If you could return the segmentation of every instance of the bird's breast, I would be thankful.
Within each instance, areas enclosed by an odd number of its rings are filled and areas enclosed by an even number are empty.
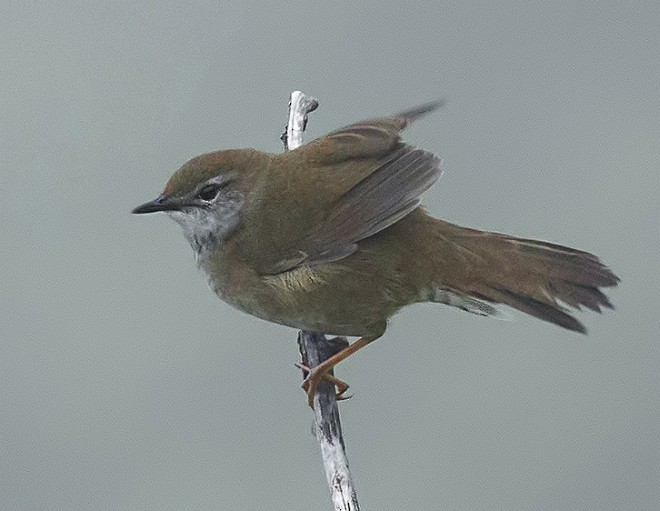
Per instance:
[[[288,271],[273,275],[260,275],[235,253],[230,245],[198,260],[200,266],[208,275],[211,288],[224,301],[243,311],[266,320],[300,329],[331,334],[356,336],[370,334],[374,324],[382,324],[400,305],[393,302],[391,293],[383,287],[384,281],[375,275],[358,275],[348,259],[331,263],[310,266],[304,265]]]

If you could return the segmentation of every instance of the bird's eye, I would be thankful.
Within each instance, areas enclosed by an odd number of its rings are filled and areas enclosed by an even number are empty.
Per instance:
[[[217,195],[219,191],[217,185],[213,184],[207,184],[202,187],[198,193],[198,197],[203,200],[208,202],[213,200]]]

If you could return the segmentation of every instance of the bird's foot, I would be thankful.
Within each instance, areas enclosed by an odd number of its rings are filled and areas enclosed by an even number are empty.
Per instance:
[[[311,369],[303,364],[297,363],[295,366],[308,373],[303,383],[302,387],[308,395],[308,404],[313,410],[314,406],[314,397],[316,394],[318,386],[321,380],[326,380],[336,386],[337,390],[335,397],[338,401],[348,399],[352,396],[346,396],[345,393],[348,389],[349,385],[343,381],[328,373],[329,369],[318,366]]]

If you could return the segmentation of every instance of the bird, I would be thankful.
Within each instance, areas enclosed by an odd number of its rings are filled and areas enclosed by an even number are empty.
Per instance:
[[[502,304],[571,331],[586,333],[586,328],[569,310],[585,307],[594,311],[614,307],[601,289],[618,285],[619,278],[592,253],[548,242],[463,227],[432,216],[422,207],[420,196],[442,176],[441,159],[433,153],[402,141],[401,131],[443,103],[435,101],[397,114],[354,123],[286,152],[272,154],[249,148],[221,150],[194,157],[173,173],[160,196],[133,209],[134,214],[165,212],[180,225],[194,252],[198,267],[207,275],[210,288],[225,302],[253,316],[297,329],[358,338],[353,343],[309,371],[303,385],[311,407],[318,384],[324,378],[340,384],[338,398],[349,386],[327,374],[337,363],[384,335],[389,319],[403,307],[422,302],[442,303],[480,316],[497,316]]]

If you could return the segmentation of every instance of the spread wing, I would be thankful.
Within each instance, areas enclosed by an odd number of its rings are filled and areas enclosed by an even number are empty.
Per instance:
[[[332,132],[301,147],[296,150],[314,154],[315,159],[322,163],[335,163],[353,158],[381,157],[394,149],[396,145],[400,143],[400,132],[422,116],[435,110],[444,104],[444,100],[439,100],[387,117],[358,122]]]
[[[301,181],[307,180],[306,186],[296,186],[288,181],[293,204],[299,204],[299,209],[280,219],[279,229],[286,232],[289,221],[292,235],[285,239],[273,240],[278,249],[270,252],[270,256],[260,257],[256,269],[262,274],[275,274],[291,270],[304,265],[313,265],[340,260],[356,251],[358,242],[379,232],[397,222],[419,206],[420,196],[441,176],[440,159],[430,152],[401,143],[399,132],[420,116],[440,106],[439,101],[389,117],[356,123],[331,133],[287,154],[298,161],[304,168],[298,173]],[[296,193],[296,189],[310,191]]]

